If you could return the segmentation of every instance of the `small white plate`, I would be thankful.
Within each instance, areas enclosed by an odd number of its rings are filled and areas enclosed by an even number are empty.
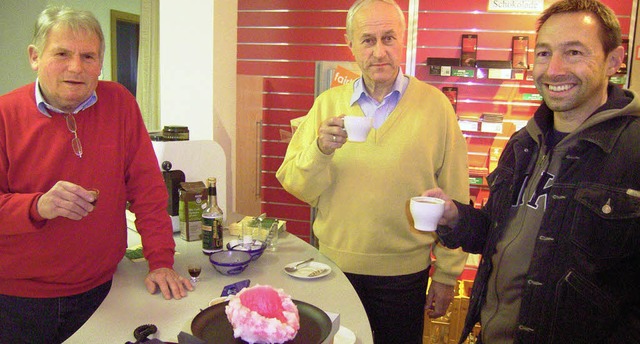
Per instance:
[[[333,344],[354,344],[356,341],[356,337],[354,333],[349,329],[341,325],[338,331],[335,335],[334,337]]]
[[[331,273],[331,268],[327,265],[322,263],[316,262],[311,262],[300,267],[294,272],[291,273],[284,270],[287,274],[293,277],[304,279],[314,279],[323,277]],[[294,262],[287,265],[287,267],[292,267],[301,262]],[[319,270],[323,270],[323,272],[318,274],[314,274],[310,277],[309,275],[316,271],[321,271]]]

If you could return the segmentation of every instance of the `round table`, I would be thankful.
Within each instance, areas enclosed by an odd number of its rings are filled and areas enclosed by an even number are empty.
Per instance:
[[[373,343],[371,329],[364,308],[350,282],[338,267],[311,245],[291,234],[283,232],[280,237],[276,251],[267,251],[257,260],[252,262],[243,273],[235,276],[226,276],[217,272],[201,250],[201,241],[188,242],[181,239],[179,235],[175,235],[176,251],[174,269],[188,279],[187,264],[198,261],[202,267],[202,272],[194,290],[181,300],[165,300],[159,292],[153,295],[148,293],[143,282],[148,270],[147,261],[133,262],[126,258],[119,263],[109,295],[90,319],[71,337],[65,343],[82,343],[97,342],[124,343],[128,341],[134,341],[133,330],[141,324],[155,324],[159,331],[152,337],[169,342],[178,342],[177,337],[181,331],[191,333],[190,325],[193,319],[201,310],[207,308],[210,300],[220,296],[224,286],[249,278],[252,285],[261,284],[281,288],[294,299],[311,304],[329,313],[339,313],[339,323],[354,332],[356,336],[356,343]],[[290,276],[283,271],[284,266],[292,262],[300,261],[312,257],[316,261],[329,265],[332,270],[329,275],[315,279],[301,279]],[[129,246],[135,245],[141,241],[137,232],[129,230]],[[232,238],[226,229],[224,233],[225,244]]]

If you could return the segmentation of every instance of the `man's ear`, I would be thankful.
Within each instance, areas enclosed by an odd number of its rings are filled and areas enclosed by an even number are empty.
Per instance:
[[[347,34],[344,35],[345,41],[346,43],[350,50],[351,48],[352,50],[352,43],[350,39],[349,39]]]
[[[616,74],[622,64],[627,62],[623,61],[624,57],[624,47],[619,46],[608,54],[606,64],[607,62],[607,75],[610,76]]]
[[[344,35],[345,41],[352,55],[355,56],[353,50],[353,41],[350,40],[347,34]]]
[[[32,70],[36,71],[38,70],[39,56],[39,52],[37,48],[33,45],[29,45],[28,48],[29,63],[30,63]]]

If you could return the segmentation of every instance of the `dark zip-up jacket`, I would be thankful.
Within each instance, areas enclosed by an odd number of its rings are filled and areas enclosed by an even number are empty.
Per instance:
[[[574,142],[561,158],[560,168],[547,196],[547,207],[540,226],[523,290],[514,343],[640,343],[640,99],[632,92],[609,86],[609,100],[575,131],[565,138]],[[491,258],[504,232],[512,204],[518,199],[520,188],[542,149],[544,140],[543,135],[553,128],[553,113],[543,104],[524,128],[514,134],[507,144],[496,168],[488,177],[491,197],[481,210],[455,202],[461,216],[455,229],[439,226],[438,235],[445,246],[452,248],[462,247],[466,252],[482,254],[470,300],[470,305],[460,343],[465,339],[479,320],[486,295],[487,282],[493,269]]]

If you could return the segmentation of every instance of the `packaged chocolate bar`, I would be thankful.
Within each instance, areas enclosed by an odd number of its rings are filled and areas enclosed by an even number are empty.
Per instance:
[[[478,36],[475,34],[462,34],[461,53],[461,66],[475,67],[477,56],[477,44]]]
[[[529,40],[528,36],[513,36],[512,41],[512,68],[517,69],[528,69],[528,44]]]

